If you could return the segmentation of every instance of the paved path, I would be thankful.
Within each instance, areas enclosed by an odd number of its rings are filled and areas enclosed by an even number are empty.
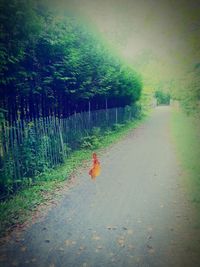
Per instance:
[[[180,172],[175,156],[174,149],[170,140],[169,125],[170,107],[160,107],[155,110],[150,118],[137,129],[132,131],[127,137],[102,153],[100,157],[102,168],[102,173],[95,183],[90,180],[88,174],[88,169],[83,169],[77,178],[77,185],[68,190],[59,205],[51,210],[42,222],[37,222],[25,231],[17,242],[13,240],[1,248],[2,258],[1,266],[8,267],[13,266],[26,267],[77,267],[81,266],[90,267],[127,267],[132,266],[169,267],[200,266],[198,258],[198,250],[197,245],[200,241],[188,200],[182,184]]]

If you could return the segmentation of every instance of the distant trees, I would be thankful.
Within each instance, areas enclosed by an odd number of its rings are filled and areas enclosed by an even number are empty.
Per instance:
[[[43,116],[54,115],[58,117],[66,117],[73,113],[88,110],[88,104],[90,101],[90,109],[96,109],[105,108],[105,106],[114,107],[130,105],[139,99],[142,86],[140,78],[134,73],[132,69],[124,65],[106,46],[102,40],[85,26],[82,26],[74,17],[55,14],[46,7],[41,1],[25,0],[1,0],[0,5],[0,23],[1,27],[0,44],[0,107],[4,110],[9,122],[19,118],[23,119],[36,118]]]
[[[178,92],[177,96],[181,103],[183,108],[186,112],[187,114],[191,114],[196,115],[199,117],[200,111],[200,63],[199,63],[195,65],[192,70],[185,75],[181,84],[181,88],[178,89],[182,92]]]
[[[170,94],[160,90],[156,90],[158,91],[155,91],[155,97],[157,100],[157,104],[160,105],[169,105],[170,103]]]
[[[199,117],[200,111],[200,63],[195,63],[197,64],[190,64],[187,69],[182,76],[178,79],[173,81],[171,93],[174,100],[178,100],[182,108],[187,115],[193,115]]]

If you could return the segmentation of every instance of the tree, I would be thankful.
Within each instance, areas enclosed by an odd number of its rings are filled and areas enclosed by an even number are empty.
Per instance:
[[[20,115],[20,119],[33,119],[42,116],[54,115],[60,117],[65,117],[75,112],[84,111],[88,109],[88,102],[91,102],[91,109],[105,108],[107,102],[109,107],[122,106],[133,103],[139,99],[142,86],[141,82],[136,73],[126,66],[113,54],[104,41],[87,27],[74,17],[59,14],[52,11],[42,2],[30,0],[10,0],[8,3],[4,0],[0,3],[2,12],[0,17],[2,30],[0,47],[1,71],[0,81],[1,85],[0,93],[1,99],[1,107],[8,111],[7,119],[10,121],[16,120]]]

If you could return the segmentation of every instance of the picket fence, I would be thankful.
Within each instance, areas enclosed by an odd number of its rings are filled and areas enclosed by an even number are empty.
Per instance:
[[[138,107],[134,106],[128,106],[124,108],[116,108],[79,113],[75,113],[70,117],[60,119],[54,116],[42,118],[30,121],[25,121],[19,120],[9,124],[6,120],[1,122],[0,131],[0,194],[5,194],[5,191],[12,190],[16,190],[20,185],[29,179],[34,179],[34,177],[48,168],[52,168],[64,162],[71,152],[79,148],[84,137],[94,134],[94,128],[100,128],[99,135],[111,128],[116,124],[121,124],[134,119],[139,115],[140,111]]]

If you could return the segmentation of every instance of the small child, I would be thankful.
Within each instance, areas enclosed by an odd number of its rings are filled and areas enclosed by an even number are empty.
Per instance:
[[[97,157],[96,153],[93,153],[93,165],[89,172],[89,176],[90,175],[92,180],[95,181],[97,176],[99,176],[101,171],[100,163]]]

